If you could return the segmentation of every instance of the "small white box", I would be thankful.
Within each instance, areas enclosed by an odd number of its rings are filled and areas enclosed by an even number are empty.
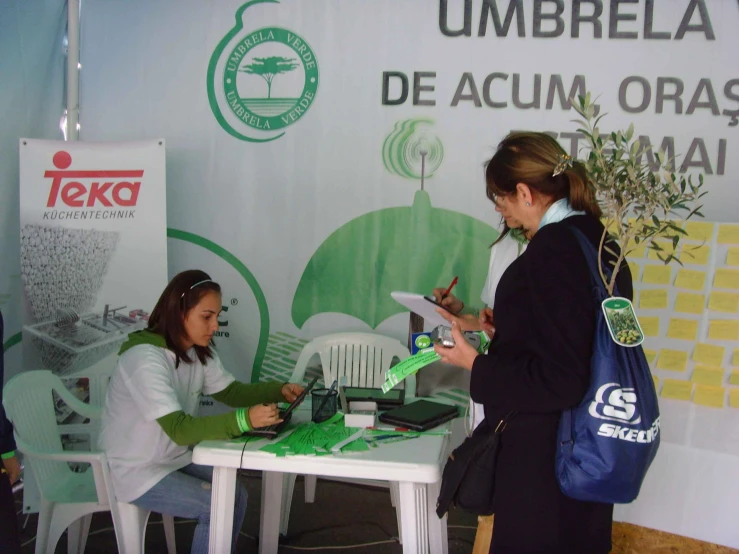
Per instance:
[[[375,426],[378,408],[376,402],[357,401],[349,403],[349,412],[344,418],[346,427],[364,428]]]

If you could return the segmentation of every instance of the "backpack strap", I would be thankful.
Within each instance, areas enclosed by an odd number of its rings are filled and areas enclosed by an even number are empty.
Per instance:
[[[595,289],[602,293],[607,295],[607,291],[598,270],[598,253],[596,248],[588,238],[584,234],[581,230],[571,225],[566,226],[572,231],[576,238],[586,259],[591,275],[591,281]],[[601,264],[602,270],[607,279],[611,279],[612,271],[606,264]],[[617,285],[614,285],[614,296],[619,296]]]

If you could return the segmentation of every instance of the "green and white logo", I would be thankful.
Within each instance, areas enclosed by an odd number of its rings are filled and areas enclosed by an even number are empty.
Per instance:
[[[416,118],[397,122],[393,130],[386,138],[383,144],[382,153],[383,162],[387,170],[392,174],[412,179],[430,178],[441,165],[443,158],[443,146],[439,138],[432,133],[433,119]]]
[[[207,84],[210,107],[222,128],[236,138],[251,142],[264,142],[277,139],[284,134],[282,130],[296,122],[308,111],[315,99],[319,82],[318,66],[315,54],[303,37],[291,31],[278,27],[267,27],[244,33],[244,12],[251,6],[261,3],[277,3],[272,0],[250,0],[236,11],[236,25],[220,42],[211,57],[208,69]],[[259,135],[276,131],[280,133],[270,136]]]
[[[415,340],[415,346],[420,349],[424,349],[429,347],[431,345],[431,341],[429,336],[425,335],[419,335]]]

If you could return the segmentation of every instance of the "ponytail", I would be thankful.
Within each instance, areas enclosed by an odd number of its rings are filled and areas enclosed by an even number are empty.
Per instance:
[[[584,165],[578,161],[574,161],[571,167],[566,169],[564,173],[569,182],[569,200],[570,204],[574,210],[583,211],[595,217],[600,218],[602,214],[601,208],[597,201],[594,188],[588,179]]]

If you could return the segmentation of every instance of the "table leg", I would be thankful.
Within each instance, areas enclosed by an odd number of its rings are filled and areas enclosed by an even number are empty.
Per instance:
[[[426,484],[409,482],[399,482],[399,501],[401,508],[401,524],[403,540],[403,554],[429,554],[428,527],[428,511],[427,488]]]
[[[210,530],[209,539],[209,554],[219,554],[231,552],[231,544],[233,529],[233,522],[237,473],[236,468],[222,467],[214,467],[212,485]]]
[[[278,550],[279,536],[281,524],[281,510],[283,495],[283,487],[284,473],[280,472],[270,472],[264,471],[262,479],[261,510],[260,521],[259,554],[277,554]]]
[[[436,503],[438,498],[441,482],[433,483],[427,485],[427,503],[428,532],[429,550],[430,554],[448,554],[447,517],[447,515],[440,519],[436,513]]]

